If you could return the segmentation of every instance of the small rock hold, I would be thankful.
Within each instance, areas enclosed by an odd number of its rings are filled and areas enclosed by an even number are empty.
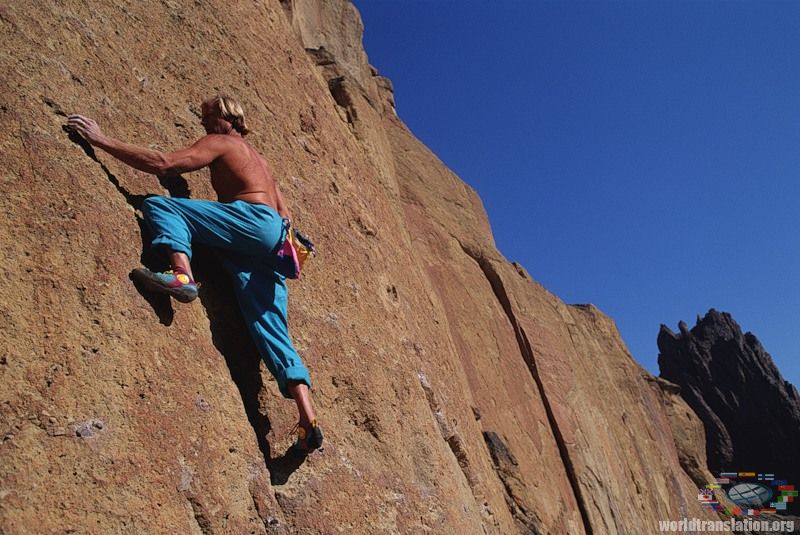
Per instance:
[[[386,290],[388,295],[391,299],[396,300],[398,299],[398,293],[397,288],[393,285],[392,285],[386,288]]]
[[[75,429],[75,435],[81,438],[89,438],[94,436],[97,434],[97,430],[102,430],[105,424],[100,420],[95,419],[80,423]]]
[[[86,356],[93,356],[98,354],[99,352],[99,348],[95,347],[82,346],[82,353]]]
[[[364,215],[357,217],[354,222],[358,230],[363,234],[370,237],[373,237],[377,235],[378,231],[375,225],[369,216],[365,214]]]
[[[178,491],[184,492],[190,489],[193,479],[194,475],[192,470],[188,466],[182,465],[181,470],[180,479],[178,485]]]

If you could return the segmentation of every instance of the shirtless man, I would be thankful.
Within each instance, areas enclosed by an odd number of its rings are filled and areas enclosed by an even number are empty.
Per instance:
[[[309,394],[310,376],[289,338],[286,314],[287,290],[284,278],[270,266],[270,261],[285,238],[290,213],[266,161],[244,138],[249,133],[240,104],[230,97],[216,96],[202,103],[201,123],[207,134],[189,148],[170,153],[166,153],[125,143],[103,134],[95,121],[79,114],[68,117],[68,127],[77,132],[90,143],[135,169],[160,176],[186,173],[208,166],[211,172],[211,182],[220,202],[156,196],[147,197],[141,210],[154,236],[152,246],[164,248],[169,258],[173,270],[157,274],[144,268],[134,270],[133,275],[149,289],[170,295],[182,302],[191,302],[198,294],[190,264],[192,242],[208,245],[220,251],[224,268],[231,274],[240,308],[261,356],[276,379],[283,396],[295,400],[299,411],[298,438],[293,448],[306,452],[320,447],[324,438],[315,418]]]

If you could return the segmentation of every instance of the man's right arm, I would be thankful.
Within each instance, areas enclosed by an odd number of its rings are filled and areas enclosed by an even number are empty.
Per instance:
[[[86,139],[90,144],[103,150],[128,165],[142,171],[160,176],[188,172],[200,169],[210,164],[224,152],[224,147],[212,136],[207,136],[203,138],[189,148],[169,153],[159,151],[126,143],[103,134],[96,122],[89,118],[78,115],[71,115],[68,121],[68,126]]]

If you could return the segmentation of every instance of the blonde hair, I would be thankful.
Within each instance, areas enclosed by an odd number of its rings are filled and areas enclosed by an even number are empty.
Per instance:
[[[209,104],[214,106],[220,113],[221,117],[231,122],[233,128],[243,136],[246,136],[251,130],[247,127],[242,106],[236,99],[225,95],[218,95],[208,100]]]

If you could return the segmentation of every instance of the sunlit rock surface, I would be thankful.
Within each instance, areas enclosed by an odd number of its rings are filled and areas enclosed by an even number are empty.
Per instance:
[[[695,485],[682,468],[662,399],[625,348],[612,321],[591,306],[567,306],[497,251],[480,198],[411,134],[395,113],[392,84],[370,67],[360,42],[361,18],[349,2],[112,1],[100,3],[48,0],[7,2],[0,9],[3,73],[0,113],[3,120],[0,237],[0,317],[0,533],[425,533],[644,533],[656,531],[658,519],[709,518],[697,502]],[[161,180],[135,171],[68,136],[62,129],[67,113],[88,114],[115,138],[164,150],[183,148],[201,136],[199,102],[220,91],[236,95],[246,108],[252,143],[270,159],[299,227],[316,241],[319,251],[301,281],[291,282],[290,332],[312,373],[314,399],[326,439],[325,448],[300,464],[286,454],[296,413],[258,361],[213,253],[197,250],[194,271],[203,284],[199,301],[185,306],[138,292],[128,272],[143,262],[157,268],[158,258],[146,252],[139,208],[146,193],[214,199],[205,171]]]

